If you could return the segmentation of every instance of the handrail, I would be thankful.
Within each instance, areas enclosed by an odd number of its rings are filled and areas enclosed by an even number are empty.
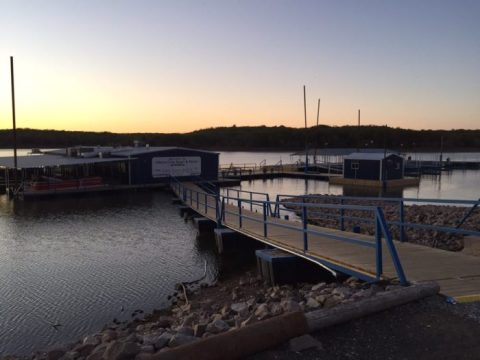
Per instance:
[[[460,228],[480,204],[480,200],[444,199],[390,198],[366,197],[321,195],[286,195],[280,194],[276,196],[275,205],[273,212],[277,217],[280,217],[281,206],[289,205],[294,206],[287,200],[296,199],[302,199],[297,204],[303,203],[309,200],[326,199],[337,202],[341,204],[349,200],[369,202],[377,203],[377,206],[390,203],[395,203],[398,207],[398,221],[392,220],[387,220],[385,224],[399,227],[399,240],[403,242],[406,236],[405,231],[406,228],[413,228],[437,231],[452,234],[469,235],[480,236],[480,231],[465,229]],[[407,202],[421,204],[443,204],[472,205],[470,209],[466,211],[462,218],[457,224],[450,226],[445,226],[429,224],[423,224],[408,222],[405,219],[405,207]],[[338,217],[341,223],[340,228],[344,231],[344,220],[353,220],[370,223],[371,220],[356,216],[348,216],[341,213]],[[330,214],[323,214],[323,216],[331,217]],[[283,197],[288,201],[282,200]],[[286,210],[292,211],[290,208]]]
[[[309,235],[313,234],[339,241],[349,242],[356,245],[369,247],[375,249],[375,262],[376,272],[375,279],[380,280],[383,274],[382,242],[385,241],[401,284],[406,285],[407,281],[402,266],[381,208],[377,206],[369,206],[342,204],[327,204],[287,202],[281,202],[288,205],[300,206],[302,210],[302,227],[296,226],[291,222],[274,220],[276,214],[272,213],[271,208],[272,203],[269,199],[263,200],[216,194],[211,194],[187,187],[177,179],[172,178],[171,187],[182,200],[193,208],[202,209],[205,214],[209,214],[209,209],[215,209],[215,220],[218,226],[228,226],[243,229],[245,220],[263,223],[263,237],[268,244],[269,227],[280,227],[303,233],[303,252],[298,255],[312,259],[314,258],[309,252]],[[348,236],[348,232],[340,233],[326,229],[309,227],[309,221],[308,210],[315,208],[345,210],[356,210],[367,211],[371,213],[376,225],[374,240],[370,241]],[[371,282],[372,278],[364,273],[333,263],[328,263],[329,267],[349,273]],[[247,212],[243,210],[245,204],[250,205],[250,209],[254,205],[261,209],[262,218],[252,216],[253,212]],[[231,201],[235,202],[234,210],[226,205]],[[239,190],[237,196],[248,191]],[[230,215],[230,220],[226,221],[226,214]],[[232,217],[238,219],[232,224]],[[324,262],[329,261],[316,259],[315,261]]]

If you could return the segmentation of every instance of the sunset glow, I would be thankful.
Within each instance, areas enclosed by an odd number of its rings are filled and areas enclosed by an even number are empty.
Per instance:
[[[0,128],[9,128],[11,123],[9,56],[14,56],[18,127],[125,132],[187,132],[202,128],[234,125],[303,126],[303,109],[302,86],[307,85],[309,126],[316,122],[317,100],[322,99],[320,124],[343,125],[356,123],[357,109],[362,109],[362,123],[411,128],[478,128],[480,123],[480,21],[480,1],[387,1],[383,0],[355,1],[103,1],[32,1],[3,2],[0,20],[2,31],[0,38]]]

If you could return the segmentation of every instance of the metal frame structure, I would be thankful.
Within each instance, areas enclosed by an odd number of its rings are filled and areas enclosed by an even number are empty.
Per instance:
[[[282,205],[289,205],[293,199],[301,199],[301,203],[311,200],[332,199],[336,200],[341,204],[345,204],[349,201],[365,201],[377,203],[375,206],[382,207],[382,204],[389,203],[397,204],[398,208],[398,221],[386,221],[386,225],[398,226],[399,230],[399,241],[404,242],[406,238],[405,233],[405,228],[410,228],[443,232],[453,234],[480,236],[480,231],[461,229],[461,227],[474,211],[480,204],[480,200],[437,199],[398,198],[359,197],[347,196],[307,195],[286,195],[280,194],[276,196],[275,205],[273,212],[275,216],[280,217],[282,211],[293,211],[284,207],[282,210]],[[454,227],[414,223],[405,221],[405,209],[406,203],[415,204],[425,204],[432,205],[436,204],[445,205],[457,205],[464,206],[466,210],[465,214],[457,223]],[[355,216],[347,216],[340,210],[339,215],[327,214],[318,214],[319,217],[335,217],[339,219],[340,226],[340,230],[345,231],[345,220],[353,220],[366,223],[371,223],[374,221],[368,218]]]
[[[206,214],[214,211],[217,227],[228,227],[236,231],[242,232],[244,220],[253,221],[262,224],[263,232],[256,239],[269,245],[289,252],[321,265],[370,282],[381,280],[383,274],[383,265],[382,250],[384,242],[388,250],[399,280],[401,284],[406,285],[407,280],[381,207],[371,206],[316,204],[303,202],[299,203],[274,202],[270,201],[268,194],[231,189],[224,195],[195,190],[172,177],[171,186],[172,190],[179,196],[184,203],[193,209]],[[375,235],[372,241],[362,240],[347,232],[341,235],[315,229],[309,227],[307,210],[313,208],[347,210],[362,210],[370,213],[375,224]],[[309,235],[317,235],[339,241],[347,242],[359,246],[363,246],[375,249],[375,256],[376,272],[375,277],[337,263],[313,256],[309,251]],[[298,232],[303,234],[303,249],[296,250],[283,248],[278,243],[269,241],[269,231],[272,227],[279,227]],[[302,226],[298,226],[295,222],[287,224],[271,220],[277,217],[278,213],[271,210],[288,204],[302,207]],[[225,221],[226,215],[234,216],[238,219],[236,224],[232,224]],[[255,199],[253,195],[266,197],[264,199]],[[251,216],[253,210],[261,216]],[[250,208],[250,212],[242,211],[245,207]],[[233,205],[236,210],[232,211],[228,205]],[[235,192],[237,196],[231,196],[229,192]],[[242,194],[249,194],[246,198],[240,196]]]

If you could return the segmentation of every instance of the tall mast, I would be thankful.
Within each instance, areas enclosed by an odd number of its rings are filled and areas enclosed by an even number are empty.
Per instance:
[[[317,112],[317,122],[316,124],[318,127],[319,123],[319,118],[320,106],[321,100],[319,97],[318,101]]]
[[[304,84],[303,88],[304,102],[304,110],[305,130],[305,172],[309,171],[308,170],[308,154],[307,135],[307,117],[306,98],[306,88]]]
[[[11,89],[12,109],[13,131],[13,143],[14,159],[14,163],[15,173],[16,175],[17,167],[17,142],[16,123],[15,102],[15,98],[14,77],[14,69],[13,56],[10,56],[10,61],[11,83]]]

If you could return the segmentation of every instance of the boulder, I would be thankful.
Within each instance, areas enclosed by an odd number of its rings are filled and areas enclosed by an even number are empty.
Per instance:
[[[314,309],[315,309],[321,306],[321,304],[315,299],[311,297],[309,297],[306,302],[306,304],[307,308]]]
[[[155,349],[153,345],[144,345],[140,347],[140,353],[153,354],[155,351]]]
[[[334,306],[335,306],[341,302],[341,299],[336,296],[330,296],[326,298],[324,304],[322,305],[326,308],[330,308]]]
[[[243,317],[246,317],[244,316],[248,315],[248,304],[245,302],[241,302],[239,303],[234,303],[231,305],[231,309],[236,313]]]
[[[101,343],[100,338],[102,337],[94,335],[88,335],[90,336],[86,336],[83,340],[83,344],[92,344],[96,346],[97,345]]]
[[[269,309],[272,316],[275,316],[279,315],[283,313],[283,309],[280,303],[278,302],[272,302],[271,304],[270,302]]]
[[[166,346],[169,342],[172,336],[170,333],[166,332],[159,336],[157,340],[153,345],[157,350],[161,349]]]
[[[73,350],[79,354],[79,356],[84,357],[88,356],[91,352],[96,346],[97,345],[91,344],[79,344],[81,345],[77,345]]]
[[[262,320],[270,316],[270,312],[267,304],[265,302],[264,304],[260,304],[255,311],[254,315],[258,318],[256,319]]]
[[[208,324],[206,331],[210,333],[215,334],[221,333],[227,331],[230,327],[226,322],[220,319],[218,319]]]
[[[174,320],[171,317],[167,316],[160,316],[157,321],[157,323],[158,327],[165,328],[167,328],[171,326]]]
[[[193,330],[194,334],[192,334],[196,337],[202,337],[205,332],[207,328],[207,324],[204,323],[194,324]]]
[[[175,334],[170,340],[168,344],[169,347],[175,347],[190,343],[195,341],[199,339],[195,337],[187,335],[179,334]]]
[[[300,305],[296,301],[289,299],[290,300],[285,300],[280,303],[281,306],[284,312],[290,312],[301,311],[301,309]]]
[[[113,330],[108,329],[103,332],[101,340],[103,343],[107,343],[116,339],[117,339],[117,333]]]
[[[341,298],[347,298],[351,296],[352,294],[352,289],[347,287],[338,287],[334,289],[333,288],[332,294],[337,296]]]
[[[182,326],[176,330],[177,332],[177,334],[188,335],[188,336],[192,336],[194,335],[194,331],[192,327],[186,326]]]
[[[324,282],[323,282],[312,286],[311,289],[313,291],[319,291],[325,288],[328,285]]]
[[[124,342],[116,340],[109,343],[105,351],[104,356],[104,360],[129,360],[134,358],[140,351],[140,347],[138,344],[131,342]]]

